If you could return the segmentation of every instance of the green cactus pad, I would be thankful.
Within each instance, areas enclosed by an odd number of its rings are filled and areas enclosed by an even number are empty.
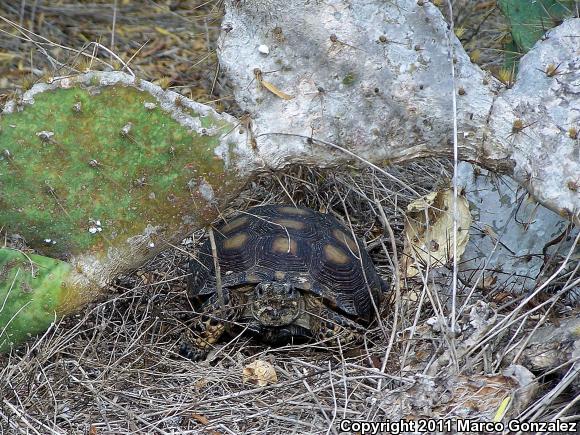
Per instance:
[[[103,295],[112,279],[141,265],[171,242],[212,221],[222,204],[245,186],[246,176],[232,169],[244,148],[244,141],[233,134],[237,121],[227,115],[219,115],[207,107],[120,72],[102,73],[94,72],[33,87],[20,102],[9,102],[0,116],[0,230],[21,235],[28,245],[43,255],[27,255],[6,248],[0,249],[0,352],[45,329],[56,319]]]
[[[70,283],[71,265],[65,262],[33,254],[28,254],[2,247],[0,251],[0,352],[6,351],[12,343],[17,343],[39,332],[46,330],[55,319],[75,308],[84,300],[75,286]]]
[[[499,0],[499,4],[503,13],[509,21],[514,42],[521,53],[526,53],[544,34],[548,30],[560,24],[563,19],[573,16],[575,9],[575,0]]]
[[[186,117],[197,121],[197,127],[185,126],[168,113],[151,93],[122,84],[108,86],[59,88],[34,94],[34,102],[0,118],[0,224],[6,231],[21,234],[28,244],[43,254],[59,258],[69,258],[74,255],[104,253],[108,247],[121,244],[134,235],[142,234],[148,226],[162,225],[166,233],[170,233],[188,221],[199,221],[202,205],[207,206],[209,201],[201,201],[204,191],[212,195],[224,187],[224,162],[215,153],[221,137],[233,128],[232,124],[210,112],[199,116],[186,106],[175,109]]]

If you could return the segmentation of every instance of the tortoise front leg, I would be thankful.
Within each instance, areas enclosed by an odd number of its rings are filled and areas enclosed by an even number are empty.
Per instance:
[[[225,331],[227,322],[235,321],[241,315],[241,305],[233,303],[234,302],[225,289],[223,289],[225,305],[223,311],[220,305],[217,294],[212,295],[201,307],[200,312],[200,320],[193,325],[193,331],[196,336],[193,340],[182,338],[179,353],[183,356],[194,361],[199,361],[205,359],[210,350],[218,341]]]
[[[344,316],[327,308],[322,308],[317,316],[311,316],[311,330],[314,338],[320,341],[327,341],[330,339],[338,339],[342,345],[353,343],[361,343],[366,330],[363,326]]]

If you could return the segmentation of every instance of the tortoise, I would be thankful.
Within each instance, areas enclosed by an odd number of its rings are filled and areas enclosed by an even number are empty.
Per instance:
[[[300,338],[315,338],[322,341],[337,337],[344,343],[360,340],[388,289],[387,284],[379,277],[371,260],[361,242],[333,217],[307,208],[284,205],[266,205],[252,208],[214,228],[214,245],[217,255],[223,307],[220,301],[214,257],[210,239],[202,245],[197,260],[190,260],[189,267],[188,295],[197,302],[201,316],[193,328],[197,336],[192,342],[183,341],[179,353],[194,360],[203,359],[230,324],[243,325],[267,343],[274,344]]]

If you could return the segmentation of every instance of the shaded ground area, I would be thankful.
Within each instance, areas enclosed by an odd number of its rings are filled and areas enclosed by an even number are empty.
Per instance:
[[[105,70],[129,68],[141,78],[169,87],[203,103],[217,100],[216,84],[217,64],[215,48],[223,8],[220,1],[146,1],[140,2],[119,0],[89,2],[67,1],[0,1],[0,93],[16,89],[28,89],[37,81],[51,77],[83,72],[89,69]]]

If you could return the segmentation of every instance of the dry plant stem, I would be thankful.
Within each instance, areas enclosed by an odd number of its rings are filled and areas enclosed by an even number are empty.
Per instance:
[[[257,11],[247,3],[232,6],[226,19],[231,19],[232,30],[223,33],[221,43],[221,60],[232,83],[239,103],[247,106],[256,127],[257,147],[250,149],[247,143],[230,143],[235,160],[225,162],[225,174],[236,174],[236,186],[212,200],[223,203],[235,195],[246,181],[266,168],[279,169],[291,163],[303,163],[320,166],[334,166],[352,160],[384,172],[377,164],[389,159],[394,162],[432,155],[446,155],[450,153],[447,140],[455,129],[445,120],[456,118],[460,142],[457,146],[464,157],[496,169],[503,169],[522,179],[529,160],[540,161],[543,150],[531,149],[538,142],[525,143],[537,127],[544,136],[561,123],[561,113],[552,113],[546,108],[541,121],[534,120],[521,134],[513,134],[513,123],[523,117],[520,104],[514,109],[509,105],[524,93],[526,80],[534,82],[534,92],[544,85],[546,96],[538,105],[552,99],[571,107],[566,122],[575,122],[574,102],[569,102],[565,92],[558,92],[575,78],[573,69],[548,83],[527,75],[538,72],[533,49],[527,57],[529,63],[522,61],[521,86],[499,93],[499,85],[472,64],[454,36],[450,34],[438,10],[428,3],[421,7],[414,2],[401,0],[398,4],[377,2],[377,14],[368,18],[369,5],[344,9],[341,15],[325,6],[312,10],[300,2],[257,4]],[[578,195],[560,188],[570,183],[556,178],[578,168],[577,155],[558,155],[557,170],[550,171],[550,160],[527,181],[531,191],[538,179],[547,185],[544,194],[557,196],[543,200],[549,205],[574,214]],[[254,80],[244,68],[272,71],[270,62],[293,63],[292,75],[283,70],[271,78],[278,86],[295,90],[296,97],[290,101],[278,98],[259,86],[248,86]],[[556,53],[565,58],[570,55],[568,32],[573,31],[579,21],[571,20],[562,25],[552,36],[537,47],[538,56]],[[272,14],[279,17],[287,43],[280,43],[269,58],[253,51],[251,41],[267,40]],[[440,48],[451,40],[454,56],[457,86],[464,87],[465,98],[458,99],[456,112],[449,103],[448,92],[454,93],[454,78],[440,73],[449,67],[450,50]],[[408,41],[385,50],[374,34],[376,29],[407,35]],[[323,117],[318,108],[310,105],[309,88],[326,88],[332,91]],[[303,26],[290,26],[296,18],[310,16],[311,11],[325,25],[312,27],[312,38],[302,38]],[[312,48],[323,63],[306,66],[298,51],[306,48],[299,41],[315,44]],[[122,269],[116,265],[109,270],[110,263],[94,282],[105,287]],[[571,138],[561,135],[556,138],[547,137],[545,143],[560,145],[556,148],[563,153],[569,153]],[[337,52],[325,32],[335,29],[344,43]],[[157,249],[123,257],[134,258],[137,266],[156,253]],[[189,230],[205,224],[198,217],[189,222]],[[365,21],[366,32],[354,31],[360,21]],[[184,232],[179,230],[164,239],[171,241]],[[562,157],[566,157],[566,171],[560,171]],[[377,69],[360,66],[370,64],[385,66]],[[362,63],[359,51],[370,57]],[[512,122],[505,120],[517,109]],[[246,38],[242,32],[253,29]],[[351,50],[364,45],[364,50]],[[557,153],[548,153],[548,160]],[[292,21],[285,26],[284,19]]]
[[[110,48],[113,52],[115,49],[115,35],[117,16],[117,1],[119,0],[114,0],[113,7],[112,27],[111,32],[111,40],[110,44],[111,46]]]
[[[333,376],[331,365],[330,367],[330,362],[328,362],[328,371],[330,383],[332,394],[333,402],[332,419],[329,424],[329,427],[327,432],[328,434],[333,427],[334,427],[334,423],[336,419],[336,417],[338,413],[338,405],[336,399],[336,394],[334,386],[334,384],[332,381],[332,374]]]
[[[66,51],[71,51],[80,55],[86,56],[99,62],[111,69],[114,69],[112,65],[96,57],[94,52],[92,56],[84,54],[83,50],[78,50],[64,45],[53,42],[44,37],[29,30],[22,26],[17,24],[2,16],[0,16],[0,20],[4,21],[14,27],[22,35],[19,39],[33,43],[47,58],[53,65],[55,70],[61,68],[67,67],[67,65],[59,62],[47,53],[43,45],[59,48]],[[120,62],[124,64],[124,62],[115,54],[98,43],[94,42],[95,51],[98,47],[102,48]],[[33,39],[33,37],[39,39],[37,40]],[[131,75],[134,75],[130,70]]]
[[[469,354],[482,345],[482,343],[486,344],[495,337],[509,331],[509,327],[521,320],[526,318],[550,303],[552,304],[569,291],[579,284],[580,284],[580,277],[570,285],[565,287],[549,299],[536,306],[523,314],[510,321],[505,325],[502,324],[512,318],[512,315],[506,317],[494,327],[482,341],[474,346],[467,354]],[[524,307],[521,303],[515,310],[520,310]],[[498,327],[497,331],[493,330]],[[504,325],[501,327],[498,325]]]
[[[541,285],[532,293],[527,297],[507,316],[495,325],[489,332],[484,339],[475,345],[466,355],[468,355],[481,346],[490,341],[494,337],[514,322],[520,319],[521,316],[514,319],[515,316],[534,298],[556,278],[567,265],[580,239],[580,232],[576,237],[565,259],[556,271]],[[580,277],[578,279],[566,286],[553,297],[557,297],[567,291],[575,285],[580,282]],[[537,306],[523,315],[526,316],[539,309],[552,300],[552,298]]]
[[[392,251],[392,260],[394,268],[393,278],[395,290],[395,310],[392,329],[387,348],[382,362],[380,371],[384,374],[396,335],[401,302],[400,276],[400,272],[395,235],[384,211],[379,202],[377,200],[376,204],[379,211],[379,218],[383,226],[388,233]],[[382,378],[378,382],[377,388],[380,392],[382,385]]]
[[[571,282],[571,281],[577,274],[580,269],[580,262],[578,262],[575,267],[574,269],[569,275],[566,281],[565,286],[569,286]]]
[[[558,301],[555,297],[553,301],[541,318],[536,324],[532,330],[532,331],[527,334],[522,344],[518,343],[513,347],[521,346],[518,352],[513,359],[512,364],[517,364],[518,359],[520,358],[526,347],[532,338],[534,333],[545,323],[557,302]],[[509,353],[512,349],[508,348],[505,353]],[[499,360],[498,362],[498,366],[496,366],[496,371],[499,366]],[[514,338],[515,336],[518,334],[514,334]]]
[[[214,263],[214,267],[216,272],[216,286],[218,295],[218,299],[222,313],[225,308],[225,303],[222,285],[221,278],[221,270],[219,264],[219,260],[213,230],[211,227],[208,231]]]
[[[406,377],[390,376],[377,369],[362,367],[365,357],[345,361],[342,354],[336,364],[328,364],[327,352],[314,352],[316,345],[260,350],[257,355],[252,342],[236,341],[228,348],[241,353],[212,367],[181,361],[175,352],[175,339],[182,330],[185,301],[172,313],[165,310],[164,301],[181,297],[181,291],[168,290],[170,281],[179,289],[184,277],[175,256],[187,253],[166,253],[174,256],[164,263],[169,266],[170,274],[157,275],[160,279],[151,285],[138,280],[135,287],[124,284],[115,300],[92,308],[77,319],[57,325],[34,343],[34,348],[23,354],[15,353],[5,358],[8,362],[0,371],[0,376],[10,388],[3,400],[4,409],[0,410],[0,425],[10,425],[9,431],[37,433],[86,432],[88,423],[95,422],[96,432],[119,433],[153,432],[155,426],[167,433],[197,433],[211,429],[226,433],[267,430],[288,434],[297,427],[307,432],[325,433],[329,422],[322,416],[322,409],[332,422],[338,408],[343,416],[361,420],[369,413],[377,420],[385,420],[385,410],[380,407],[390,382],[409,386],[417,380],[412,371]],[[273,386],[246,390],[236,382],[241,366],[249,354],[272,360],[282,381]],[[265,193],[267,200],[273,202],[285,201],[289,192],[301,205],[322,206],[331,211],[341,210],[336,194],[316,191],[318,185],[305,181],[299,186],[305,186],[307,201],[286,183],[286,194],[278,188]],[[392,211],[405,206],[409,193],[393,186],[396,193],[385,195],[389,181],[383,174],[375,183],[379,188],[379,201],[383,206],[393,204]],[[428,289],[425,282],[419,305],[423,312],[399,312],[399,323],[413,326],[412,339],[416,338],[416,327],[422,324],[430,308],[423,303]],[[337,163],[352,159],[364,166],[368,164],[328,145],[322,146],[315,141],[312,147],[314,155],[337,151]],[[383,355],[390,355],[390,365],[395,363],[393,350],[388,351],[380,331],[369,331],[369,338],[380,337],[376,344]],[[364,194],[364,182],[352,190],[369,209],[374,208],[373,194]],[[239,167],[258,171],[263,169],[262,163],[251,166],[256,156],[250,149]],[[486,352],[497,354],[496,340],[482,346],[475,362],[478,368]],[[354,150],[359,145],[337,138],[331,138],[325,142],[339,144],[343,149]],[[333,115],[328,111],[333,89],[329,88],[323,102],[328,121]],[[80,381],[90,383],[96,393],[79,383],[63,383],[58,380],[72,379],[71,375]],[[384,207],[390,223],[396,231],[402,222],[390,216],[390,207]],[[549,420],[560,408],[554,404],[542,410]],[[307,373],[309,391],[295,373],[294,367],[298,367],[301,374]],[[193,413],[207,417],[210,423],[206,426],[191,419]],[[426,192],[425,187],[401,178],[421,194]],[[267,77],[282,88],[277,76],[290,73],[286,70]],[[572,272],[567,278],[566,289],[570,288],[578,281]],[[253,195],[247,200],[251,206],[265,197]],[[410,339],[404,346],[407,355],[415,349]],[[418,52],[424,55],[435,47],[431,43]],[[274,14],[263,26],[274,25],[277,18]],[[343,188],[353,184],[347,177],[342,177]],[[353,46],[358,45],[339,34],[338,38]],[[447,118],[434,114],[433,118],[445,124]],[[353,219],[356,231],[360,234],[363,226]],[[36,391],[27,390],[31,380],[35,380]],[[249,426],[238,425],[238,420],[250,420]],[[369,149],[366,162],[375,162]],[[272,54],[278,49],[267,39]],[[64,406],[71,406],[72,414],[62,410]],[[159,262],[146,267],[156,271]],[[449,60],[446,54],[445,72],[448,73]],[[382,381],[382,395],[375,387]],[[527,327],[522,323],[520,333],[524,335]],[[345,196],[350,211],[354,204]],[[340,49],[346,54],[350,48],[345,45]],[[283,159],[273,169],[286,165]],[[459,309],[456,316],[457,324],[461,321]],[[386,262],[380,265],[387,270],[390,266]],[[374,47],[361,47],[371,53]],[[398,116],[391,116],[392,122],[398,122]],[[280,175],[287,183],[291,177]],[[267,1],[255,3],[262,7]],[[229,170],[237,170],[233,163]],[[369,403],[375,404],[369,412]],[[463,97],[458,97],[460,107]],[[143,299],[154,301],[151,305]],[[553,298],[544,307],[553,303]]]
[[[226,344],[218,349],[215,353],[211,355],[211,359],[214,360],[226,349],[233,344],[245,334],[249,326],[250,325],[246,325],[243,330],[242,330]],[[228,354],[227,356],[228,358],[233,361],[233,360]]]
[[[413,322],[410,329],[409,334],[409,339],[406,344],[402,359],[401,366],[405,367],[408,355],[411,351],[411,348],[413,343],[412,338],[415,336],[417,327],[418,326],[421,313],[425,300],[426,291],[424,286],[417,304],[417,309],[413,318]]]
[[[19,409],[5,399],[3,401],[4,405],[8,407],[26,426],[30,430],[34,433],[41,434],[37,429],[39,427],[43,427],[46,431],[46,429],[50,430],[51,429],[40,422],[38,420],[34,419],[35,426],[32,425]],[[6,418],[7,421],[10,421],[12,419]],[[18,429],[18,426],[15,427]],[[31,418],[30,416],[27,417]]]
[[[580,401],[580,395],[578,395],[571,401],[554,416],[551,420],[551,421],[555,421],[561,418]],[[575,417],[572,421],[577,420],[580,416],[576,415],[577,416],[572,416],[570,417]]]
[[[450,39],[447,37],[448,48],[450,56],[449,62],[451,74],[452,86],[452,90],[451,94],[452,100],[453,130],[453,219],[452,250],[453,254],[452,263],[452,304],[450,316],[451,342],[454,348],[455,335],[457,284],[457,275],[458,271],[457,256],[458,211],[457,205],[458,189],[457,179],[458,152],[457,117],[457,90],[455,76],[455,69],[454,65],[455,53],[454,47]],[[450,20],[450,31],[447,36],[454,35],[453,7],[451,1],[449,0],[447,2],[451,19]]]
[[[482,279],[485,271],[488,270],[488,266],[492,257],[496,251],[501,239],[501,235],[495,239],[493,248],[487,256],[486,260],[483,266],[479,272],[478,271],[478,276],[474,282],[468,294],[464,303],[457,314],[457,319],[462,315],[464,311],[468,306],[473,294],[476,290],[478,285]],[[515,215],[515,209],[514,212]],[[505,227],[504,230],[505,233]]]
[[[37,84],[23,95],[21,100],[7,102],[0,119],[3,127],[9,125],[11,135],[0,134],[0,141],[12,155],[18,155],[28,166],[25,173],[4,160],[2,191],[10,200],[0,213],[8,221],[8,232],[21,234],[29,241],[31,246],[45,255],[35,261],[49,263],[50,257],[64,257],[68,262],[54,262],[66,285],[55,284],[48,290],[48,284],[37,290],[42,297],[55,302],[56,308],[43,303],[41,308],[47,312],[39,325],[20,325],[9,318],[17,313],[22,320],[28,314],[35,318],[40,317],[33,303],[19,314],[27,302],[22,294],[2,312],[1,332],[7,324],[14,323],[7,331],[11,342],[20,342],[25,335],[39,332],[53,320],[47,317],[55,311],[58,318],[105,294],[113,280],[121,274],[130,272],[195,229],[205,226],[213,220],[220,205],[236,194],[246,185],[248,173],[232,170],[232,159],[239,163],[245,159],[244,148],[233,146],[236,136],[221,140],[222,132],[232,125],[233,117],[219,115],[208,107],[188,100],[152,84],[120,72],[95,72]],[[49,177],[58,172],[55,182],[63,185],[44,189],[33,166],[38,154],[31,150],[38,145],[34,132],[53,122],[64,138],[46,144],[42,152],[58,153],[60,148],[71,146],[74,151],[80,142],[84,151],[95,154],[106,161],[108,152],[114,152],[113,160],[122,160],[111,142],[127,140],[132,144],[123,151],[136,153],[147,142],[135,140],[137,124],[145,127],[139,131],[160,145],[162,141],[155,134],[166,135],[166,153],[158,152],[156,156],[173,162],[178,168],[169,170],[172,185],[166,175],[158,177],[149,169],[142,171],[164,185],[145,198],[131,186],[116,181],[99,167],[92,166],[82,156],[72,153],[64,172],[59,159],[40,158],[42,177]],[[101,239],[94,238],[83,222],[92,222],[97,201],[90,195],[69,195],[66,203],[56,200],[62,220],[53,217],[39,198],[43,193],[57,198],[55,191],[85,190],[85,182],[77,181],[83,177],[90,177],[93,171],[104,178],[98,181],[100,195],[111,202],[107,207],[109,231],[105,230]],[[122,116],[131,116],[131,122],[124,124],[132,133],[109,128],[110,140],[102,141],[104,133],[99,123],[119,122]],[[124,167],[109,165],[106,171],[125,171],[125,178],[132,178],[130,166],[142,161],[138,158],[128,160]],[[147,117],[163,118],[167,128],[150,128]],[[38,203],[29,201],[25,194],[7,192],[40,191]],[[88,117],[91,128],[82,128],[81,137],[75,138],[84,116]],[[83,99],[82,110],[70,110],[70,103]],[[120,206],[122,195],[131,197],[132,207]],[[136,213],[137,207],[146,203],[135,198],[157,200],[154,206],[151,202]],[[236,180],[228,194],[221,191],[227,187],[230,177]],[[49,246],[41,241],[43,237],[59,241]],[[47,106],[54,118],[47,122],[44,110]],[[9,282],[4,282],[3,295],[10,294]],[[171,213],[165,213],[160,202],[168,203]],[[20,213],[20,219],[12,219],[12,213]],[[3,259],[12,254],[3,249]],[[161,164],[156,167],[162,172],[167,166]],[[111,116],[116,106],[119,116]],[[154,188],[152,183],[138,188]],[[144,165],[150,164],[152,159],[144,159]],[[74,176],[67,180],[73,166]],[[33,222],[24,217],[28,213]],[[30,295],[29,300],[40,300]],[[89,131],[97,133],[92,138]]]
[[[459,373],[459,364],[457,356],[457,352],[454,341],[451,339],[454,332],[449,330],[443,305],[438,292],[433,292],[429,286],[428,277],[431,264],[430,262],[431,257],[428,257],[428,263],[425,267],[425,270],[420,272],[418,276],[420,277],[423,285],[422,293],[426,294],[431,304],[443,333],[442,335],[446,345],[449,350],[453,366],[456,373]],[[432,374],[438,371],[439,367],[437,366],[432,366],[431,363],[435,362],[435,354],[425,369],[425,373],[429,373]],[[426,239],[429,240],[429,221],[427,217],[426,221],[427,228]],[[411,251],[414,263],[419,264],[419,262],[414,252]],[[417,322],[421,305],[420,303],[417,315],[415,318]],[[417,325],[414,322],[413,332]],[[428,218],[427,209],[426,208],[425,213]],[[423,301],[423,294],[422,294],[421,301]],[[407,347],[410,348],[410,342]]]
[[[542,415],[542,411],[553,402],[553,400],[561,394],[572,382],[578,378],[580,371],[580,367],[573,365],[567,373],[555,387],[539,401],[534,404],[531,408],[522,413],[521,417],[527,421],[535,421]]]
[[[277,133],[264,133],[265,136],[271,135],[278,136],[294,137],[305,141],[324,145],[333,149],[338,150],[346,156],[346,160],[351,161],[358,161],[360,165],[371,167],[392,180],[401,184],[402,187],[408,190],[415,195],[420,196],[417,192],[409,186],[403,183],[387,171],[376,165],[373,161],[377,161],[376,157],[368,159],[363,157],[348,149],[332,142],[310,136],[287,133],[275,132]],[[332,164],[331,162],[330,166],[334,166],[340,164],[345,158],[339,158]],[[305,161],[299,160],[298,163],[303,164],[308,164],[312,165],[313,161]],[[322,148],[317,152],[327,155],[326,151]],[[294,156],[288,155],[287,157],[291,159]],[[288,164],[285,162],[281,162],[282,165]]]
[[[338,435],[338,434],[331,421],[325,411],[324,408],[308,383],[306,379],[302,379],[302,381],[304,385],[307,389],[310,394],[319,407],[320,410],[326,421],[327,421],[329,430],[331,430],[333,434]],[[297,369],[296,371],[299,376],[300,374]]]
[[[342,357],[342,354],[341,356],[341,368],[344,391],[344,397],[348,398],[348,386],[346,382],[346,374],[345,367],[346,363]],[[348,406],[347,408],[348,402],[346,399],[344,405],[343,409],[342,418],[345,419],[346,417]],[[332,375],[332,368],[329,360],[328,364],[329,374]],[[336,402],[335,397],[333,394],[333,398],[336,404]]]
[[[365,281],[370,298],[372,306],[374,311],[375,317],[380,328],[386,339],[387,335],[387,332],[383,324],[382,320],[380,316],[379,307],[375,301],[371,293],[371,288],[369,286],[365,275]],[[348,210],[346,206],[344,198],[340,197],[341,202],[348,222],[348,225],[351,231],[351,235],[356,241],[356,235],[353,228],[352,223],[348,214]],[[362,263],[362,257],[360,256],[360,252],[352,252],[358,258],[361,265],[362,270],[364,271],[364,266]]]
[[[522,320],[515,331],[512,336],[509,340],[504,351],[499,355],[497,355],[495,367],[493,367],[493,372],[497,371],[501,365],[506,354],[511,350],[519,346],[525,338],[520,338],[519,335],[521,331],[524,327],[528,320],[527,316],[522,319]],[[516,364],[519,356],[518,354],[513,360],[512,363]],[[511,344],[517,339],[519,340],[513,345]],[[528,337],[532,336],[530,334]]]
[[[211,429],[227,434],[225,427],[238,434],[252,429],[237,422],[248,421],[254,431],[327,433],[328,425],[312,395],[301,381],[295,382],[295,367],[303,374],[308,374],[308,383],[328,416],[332,421],[336,400],[340,414],[355,420],[386,420],[384,401],[391,396],[388,389],[399,386],[405,390],[423,377],[406,364],[405,378],[380,373],[380,368],[366,367],[365,355],[344,360],[339,356],[332,364],[332,356],[315,344],[268,349],[251,341],[234,340],[225,351],[237,352],[233,359],[224,359],[222,354],[215,366],[182,361],[176,353],[176,339],[182,330],[187,301],[182,290],[184,271],[182,262],[188,258],[188,252],[169,250],[145,267],[155,273],[144,282],[140,274],[135,286],[123,283],[125,290],[112,301],[108,301],[89,311],[86,315],[60,326],[57,334],[48,334],[37,347],[36,355],[14,354],[6,369],[0,369],[0,377],[15,386],[12,390],[18,391],[39,373],[42,384],[28,396],[5,396],[33,426],[37,418],[53,431],[82,432],[88,415],[96,416],[94,426],[98,432],[119,433],[154,432],[148,425],[154,424],[166,432],[193,433]],[[395,233],[402,227],[402,215],[385,205],[390,203],[403,207],[409,198],[385,178],[368,170],[353,175],[337,174],[332,177],[336,192],[326,184],[318,186],[302,174],[303,181],[285,175],[279,175],[287,190],[300,204],[316,208],[323,207],[331,212],[343,212],[340,197],[344,197],[356,234],[363,234],[377,226],[374,198],[375,191]],[[252,386],[238,384],[241,367],[256,357],[274,363],[280,382],[276,385],[238,396],[230,396]],[[67,387],[58,383],[58,379],[70,379],[69,370],[63,374],[58,368],[67,365],[68,358],[81,364],[99,395],[95,397],[84,387],[75,383]],[[263,177],[270,180],[247,197],[248,204],[255,205],[257,201],[282,202],[287,196],[273,177]],[[82,402],[83,406],[72,408],[73,416],[53,409],[52,398],[43,376],[44,370],[60,403]],[[388,344],[380,331],[370,330],[367,336],[376,343],[374,350],[381,356]],[[393,268],[384,247],[377,264],[385,271]],[[415,310],[400,313],[399,324],[412,325]],[[431,316],[431,306],[423,306],[416,323],[423,328],[425,318]],[[389,361],[389,371],[396,374],[401,368],[392,349]],[[564,404],[553,404],[544,410],[545,420],[549,420]],[[433,180],[416,186],[416,177],[409,184],[422,193],[433,185]],[[486,354],[482,352],[470,360],[478,371]],[[210,420],[205,426],[191,418],[194,413]],[[489,346],[489,353],[502,353],[494,339]],[[132,410],[146,420],[147,424],[132,418],[126,410]],[[157,290],[157,281],[178,284],[167,294],[170,286],[161,284]],[[114,401],[125,409],[111,407],[103,397]],[[74,365],[73,375],[78,379],[86,379]],[[388,239],[386,229],[379,221],[378,226],[386,230],[377,240]],[[24,432],[27,428],[16,416],[12,417]],[[393,168],[401,180],[405,180],[400,168]],[[192,239],[193,244],[203,232],[198,230]],[[383,378],[381,392],[375,388]],[[36,409],[47,409],[47,413],[39,414]],[[8,425],[8,420],[1,415],[2,423]],[[525,336],[526,328],[522,327],[520,336]],[[167,309],[168,300],[174,308]],[[412,169],[413,177],[419,171]]]
[[[580,26],[580,19],[571,19],[549,32],[549,37],[539,43],[521,60],[518,78],[510,90],[472,64],[460,43],[448,28],[438,9],[429,2],[417,2],[413,0],[336,2],[323,4],[276,0],[242,2],[226,1],[227,10],[217,52],[223,71],[233,86],[235,97],[241,108],[251,114],[257,141],[257,154],[273,170],[294,162],[322,166],[336,166],[347,160],[395,163],[428,156],[453,156],[453,93],[458,91],[456,116],[458,157],[511,175],[541,202],[569,219],[578,221],[580,195],[569,186],[570,179],[580,172],[577,140],[568,136],[567,130],[580,121],[574,87],[580,70],[575,52]],[[254,83],[253,70],[273,71],[267,79],[295,97],[290,100],[279,98]],[[566,65],[565,74],[550,78],[544,73],[547,63]],[[343,154],[312,146],[312,142],[337,145],[348,151]],[[319,88],[326,92],[321,107],[311,101]],[[452,46],[456,88],[449,72],[451,54],[447,42]],[[397,35],[400,43],[381,42],[380,35]],[[264,44],[271,48],[266,57],[255,48]],[[518,120],[527,126],[524,131],[512,132]],[[345,44],[338,46],[329,39],[332,34]],[[274,28],[281,29],[283,39],[276,40]]]
[[[545,376],[555,373],[557,373],[561,371],[561,369],[569,365],[572,365],[578,362],[580,362],[580,356],[576,357],[574,357],[564,363],[561,364],[545,372],[544,373]],[[572,353],[569,354],[572,355]]]
[[[129,417],[138,420],[143,423],[150,428],[155,432],[161,434],[166,435],[168,433],[155,427],[138,415],[132,411],[126,409],[122,406],[117,404],[113,401],[102,395],[102,399],[109,405],[120,410]],[[96,391],[91,382],[87,382],[88,376],[84,372],[85,380],[79,379],[71,375],[72,380],[76,382],[81,385],[87,389],[93,394],[95,398],[101,398],[101,395]],[[78,366],[81,371],[83,371],[82,367]]]

